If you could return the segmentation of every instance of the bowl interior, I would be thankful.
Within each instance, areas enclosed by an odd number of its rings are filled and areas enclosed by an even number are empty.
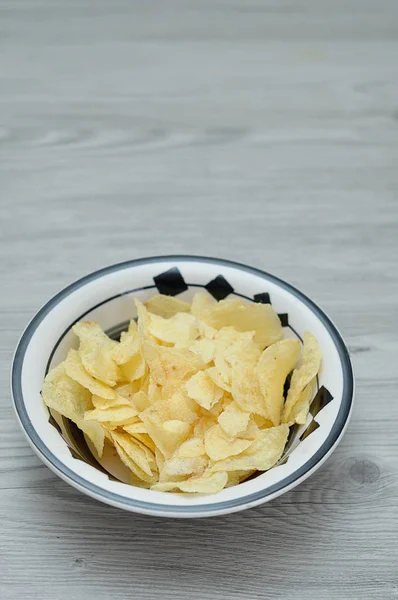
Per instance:
[[[59,474],[84,491],[111,503],[134,509],[145,508],[151,513],[166,507],[182,511],[214,510],[247,504],[247,497],[269,497],[292,485],[316,466],[337,441],[348,417],[350,391],[347,386],[349,362],[340,338],[334,327],[317,307],[293,288],[269,275],[231,263],[215,260],[177,257],[172,259],[157,259],[125,263],[93,274],[64,290],[39,312],[26,331],[19,347],[14,365],[13,387],[16,408],[23,426],[33,444]],[[98,464],[81,432],[67,420],[54,413],[50,416],[41,399],[40,390],[46,372],[63,360],[71,347],[77,347],[77,340],[70,328],[79,320],[98,321],[111,337],[117,339],[135,313],[133,296],[143,301],[158,292],[190,300],[199,289],[210,294],[217,300],[236,295],[249,301],[271,303],[280,316],[286,337],[301,338],[307,328],[317,336],[323,353],[322,367],[318,377],[318,385],[306,425],[292,428],[284,454],[276,467],[233,488],[229,488],[214,496],[185,496],[181,494],[166,494],[140,489],[123,483],[126,473],[112,454]]]

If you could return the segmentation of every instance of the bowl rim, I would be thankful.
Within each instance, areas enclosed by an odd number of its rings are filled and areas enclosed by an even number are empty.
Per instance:
[[[302,292],[287,282],[263,270],[230,260],[211,257],[185,255],[162,255],[133,259],[110,265],[87,274],[64,288],[47,301],[35,314],[25,328],[16,347],[11,368],[11,387],[13,406],[22,429],[30,445],[42,461],[61,478],[84,493],[102,502],[128,510],[152,515],[176,517],[190,517],[209,516],[242,510],[270,500],[293,488],[309,476],[324,462],[338,444],[347,426],[352,410],[355,387],[353,369],[348,349],[337,327],[319,306]],[[156,504],[149,501],[127,498],[115,492],[111,492],[91,483],[62,463],[45,444],[30,421],[25,405],[22,389],[22,369],[27,348],[37,327],[59,302],[84,285],[113,272],[141,265],[172,261],[183,262],[197,262],[230,267],[246,272],[271,282],[285,290],[305,304],[323,324],[331,338],[341,361],[343,384],[341,404],[334,424],[327,438],[312,456],[298,469],[278,482],[256,492],[220,503],[190,506],[178,506],[167,504]]]

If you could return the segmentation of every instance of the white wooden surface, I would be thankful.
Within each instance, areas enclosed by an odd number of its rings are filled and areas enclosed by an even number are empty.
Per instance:
[[[178,599],[391,600],[398,598],[397,551],[398,529],[397,419],[398,297],[398,5],[396,0],[185,0],[0,0],[0,332],[0,600],[72,600]],[[8,377],[12,353],[24,325],[41,304],[66,284],[94,269],[120,260],[153,254],[186,252],[226,257],[261,267],[298,285],[326,309],[342,331],[352,352],[357,379],[356,407],[347,435],[325,466],[299,488],[262,507],[231,516],[195,521],[162,520],[121,512],[84,497],[57,478],[34,456],[18,427],[11,408]]]

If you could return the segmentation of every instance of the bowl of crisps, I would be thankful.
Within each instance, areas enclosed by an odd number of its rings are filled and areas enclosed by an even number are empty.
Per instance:
[[[82,278],[58,293],[34,316],[21,337],[13,360],[11,383],[13,401],[18,420],[33,450],[58,476],[82,492],[105,503],[134,512],[167,517],[206,517],[238,511],[269,501],[299,484],[320,467],[339,442],[347,425],[353,402],[354,382],[349,353],[336,327],[316,304],[291,285],[263,271],[227,260],[183,255],[155,257],[133,260],[107,267]]]

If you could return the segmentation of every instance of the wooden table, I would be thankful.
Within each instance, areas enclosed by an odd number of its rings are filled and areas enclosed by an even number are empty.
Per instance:
[[[0,549],[0,599],[85,600],[165,599],[390,600],[398,598],[397,547],[398,539],[397,406],[398,206],[398,5],[396,0],[278,0],[156,0],[0,0],[0,228],[0,386]],[[52,474],[34,455],[17,425],[10,403],[9,372],[13,349],[29,317],[54,293],[77,278],[104,265],[139,256],[169,253],[192,253],[226,257],[260,267],[292,282],[321,304],[340,327],[352,353],[357,380],[356,406],[346,436],[327,464],[301,486],[266,505],[226,517],[193,521],[164,520],[124,513],[85,497]]]

